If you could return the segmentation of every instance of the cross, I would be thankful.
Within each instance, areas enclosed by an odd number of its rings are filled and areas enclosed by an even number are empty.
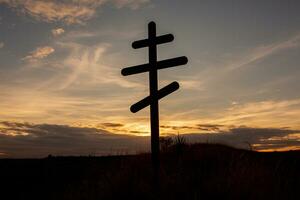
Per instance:
[[[148,39],[139,40],[132,43],[132,47],[136,49],[148,47],[149,53],[149,63],[130,67],[124,68],[121,72],[123,76],[126,76],[140,73],[149,72],[149,85],[150,95],[131,106],[131,112],[135,113],[146,107],[150,105],[151,136],[151,145],[152,161],[156,166],[159,161],[159,107],[158,101],[164,97],[179,89],[179,84],[175,81],[166,86],[159,90],[158,89],[158,77],[157,79],[158,70],[177,66],[186,64],[188,61],[187,57],[184,56],[165,60],[157,61],[157,45],[166,43],[174,41],[174,36],[171,34],[156,36],[156,26],[155,22],[150,22],[148,25]]]

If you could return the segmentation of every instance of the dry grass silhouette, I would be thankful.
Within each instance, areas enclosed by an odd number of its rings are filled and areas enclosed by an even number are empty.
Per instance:
[[[237,149],[222,145],[214,144],[197,144],[189,145],[179,136],[176,140],[168,141],[161,155],[160,176],[160,199],[290,199],[300,199],[300,175],[299,171],[300,163],[300,151],[263,153]],[[87,157],[57,157],[53,156],[43,159],[20,160],[8,159],[0,160],[1,196],[5,199],[70,199],[74,200],[111,199],[154,199],[151,187],[151,179],[153,175],[151,168],[151,157],[149,153],[137,155],[100,157],[91,156]]]

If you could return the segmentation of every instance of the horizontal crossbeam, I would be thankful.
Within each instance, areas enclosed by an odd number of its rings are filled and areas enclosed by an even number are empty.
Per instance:
[[[178,82],[175,81],[159,90],[157,93],[157,97],[153,97],[158,99],[151,99],[153,98],[149,96],[143,99],[130,107],[131,112],[135,113],[146,107],[150,105],[152,100],[158,100],[165,97],[166,96],[170,94],[179,89],[179,85]]]
[[[147,39],[136,41],[132,43],[132,47],[135,49],[142,48],[150,46],[150,43],[153,42],[157,45],[166,43],[171,42],[174,40],[174,36],[171,34],[168,34],[160,36],[157,37],[152,41],[148,39]]]
[[[185,65],[188,61],[187,57],[183,56],[182,57],[172,58],[174,59],[169,59],[157,62],[156,66],[158,70],[161,69],[178,66],[183,65]],[[148,64],[144,64],[140,65],[129,67],[122,69],[121,74],[124,76],[132,75],[135,74],[142,73],[150,71],[150,65]]]

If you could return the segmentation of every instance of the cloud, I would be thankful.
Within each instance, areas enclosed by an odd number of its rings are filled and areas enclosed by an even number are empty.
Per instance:
[[[149,134],[149,132],[143,131],[129,131],[129,133],[136,135],[142,135]]]
[[[224,125],[216,124],[197,124],[197,128],[200,130],[205,131],[214,132],[221,131],[221,128],[225,126]]]
[[[238,105],[240,103],[236,101],[232,101],[231,104],[231,105],[235,106],[233,105]]]
[[[45,157],[50,154],[57,155],[107,155],[132,153],[136,153],[142,151],[147,151],[149,147],[148,140],[149,138],[113,134],[102,129],[79,127],[74,127],[65,125],[47,124],[38,124],[14,122],[5,121],[0,123],[0,151],[4,154],[1,156],[10,157]]]
[[[264,151],[285,150],[296,149],[300,150],[300,130],[291,130],[284,128],[262,128],[246,127],[240,126],[242,127],[237,127],[231,128],[227,131],[223,131],[215,133],[190,134],[184,135],[190,142],[201,142],[218,143],[225,144],[236,147],[241,148],[249,149],[251,145],[252,150]]]
[[[68,69],[66,74],[60,74],[54,81],[56,85],[58,81],[59,83],[58,90],[62,90],[66,89],[70,87],[78,81],[81,80],[81,82],[91,87],[92,85],[101,84],[112,84],[123,87],[133,87],[138,88],[141,84],[136,83],[128,81],[120,76],[120,68],[112,67],[111,64],[105,62],[109,56],[107,52],[112,45],[105,43],[96,44],[92,46],[84,45],[79,43],[69,42],[58,42],[56,45],[68,52],[66,57],[61,60],[58,64],[62,67]]]
[[[118,8],[128,7],[132,9],[137,9],[142,5],[149,2],[149,0],[70,0],[66,1],[52,0],[0,0],[0,3],[4,3],[20,13],[26,14],[40,21],[53,22],[61,21],[67,24],[82,24],[86,21],[94,17],[96,14],[97,9],[104,5],[104,4],[111,3],[115,5]]]
[[[284,100],[271,100],[261,101],[245,102],[247,103],[240,102],[237,104],[230,104],[229,107],[219,108],[216,112],[211,112],[207,116],[202,109],[197,109],[187,112],[183,112],[176,115],[165,116],[164,119],[170,125],[177,127],[181,133],[199,133],[226,131],[232,126],[245,125],[252,127],[256,127],[263,128],[271,126],[274,128],[291,127],[294,129],[300,129],[300,121],[299,117],[300,113],[300,99],[288,99]],[[189,126],[191,129],[180,129],[179,125],[184,126]],[[203,115],[199,117],[200,112],[204,113]],[[180,121],[179,119],[185,119]],[[170,128],[168,131],[171,132]]]
[[[54,36],[58,36],[64,33],[66,31],[62,28],[57,28],[55,29],[54,29],[51,31],[53,35]]]
[[[40,59],[42,59],[47,57],[51,54],[54,53],[55,49],[49,46],[45,46],[43,47],[39,47],[35,50],[31,52],[30,53],[29,55],[23,58],[23,60],[27,60],[33,62],[31,61],[36,61]]]
[[[281,127],[286,126],[297,127],[300,121],[298,117],[300,113],[300,99],[293,99],[289,100],[283,100],[279,101],[271,100],[267,101],[251,102],[242,104],[234,105],[227,109],[227,111],[223,112],[221,118],[213,120],[217,123],[227,124],[244,124],[256,126],[263,126],[267,125],[272,124],[272,126]]]
[[[203,108],[190,110],[186,112],[179,112],[176,114],[168,114],[163,115],[161,130],[162,133],[167,134],[173,134],[178,132],[182,134],[197,133],[215,133],[228,131],[230,129],[235,126],[240,126],[245,125],[250,127],[263,128],[270,127],[275,128],[290,127],[295,130],[300,130],[300,99],[287,99],[283,100],[271,100],[247,102],[240,102],[237,104],[227,104],[228,107],[222,106],[217,109],[213,108],[208,108],[213,110],[208,110],[208,114],[204,113],[207,111]]]
[[[170,129],[178,131],[178,130],[189,129],[187,130],[191,129],[195,129],[195,127],[193,126],[181,126],[167,125],[161,125],[160,128],[165,129]]]
[[[112,130],[113,128],[98,126],[100,119],[105,122],[115,122],[122,123],[130,119],[123,116],[129,113],[127,102],[123,100],[129,97],[127,96],[122,96],[117,92],[111,92],[112,90],[108,89],[109,94],[105,94],[100,86],[92,89],[85,87],[79,89],[76,87],[70,90],[62,91],[53,91],[51,87],[52,85],[45,86],[41,89],[37,88],[44,82],[39,81],[29,85],[23,82],[20,83],[21,87],[8,87],[4,85],[0,86],[0,105],[1,109],[0,114],[0,119],[10,119],[24,121],[29,121],[35,123],[60,123],[72,125],[78,127],[94,127],[111,131],[114,133],[126,134],[126,127],[118,131]],[[21,73],[20,78],[25,73]],[[14,79],[19,81],[19,77]],[[45,76],[49,76],[47,72]],[[32,69],[27,70],[32,72]],[[46,69],[40,69],[44,71]],[[33,70],[38,70],[34,68]],[[117,128],[121,129],[122,127]]]
[[[219,61],[211,63],[206,63],[207,67],[200,73],[193,74],[190,78],[198,79],[202,80],[200,85],[207,90],[212,86],[214,82],[218,82],[223,79],[231,76],[233,71],[239,69],[253,66],[257,66],[256,63],[262,61],[272,56],[280,53],[285,51],[300,47],[300,32],[296,33],[296,34],[284,39],[267,44],[262,44],[252,48],[234,54],[226,53],[221,57]]]
[[[69,31],[67,35],[65,35],[64,40],[67,41],[78,41],[79,39],[83,39],[92,38],[95,40],[99,40],[103,37],[105,37],[109,36],[114,38],[130,40],[134,39],[139,36],[140,33],[141,35],[141,31],[137,29],[133,28],[124,30],[120,30],[120,27],[116,28],[102,29],[101,30],[95,31],[87,31],[83,30]]]
[[[276,42],[272,44],[259,46],[251,50],[244,55],[226,64],[228,65],[224,68],[226,68],[230,70],[234,70],[248,65],[263,59],[267,57],[275,54],[281,51],[293,48],[298,47],[300,46],[300,34],[296,34],[296,35],[284,41],[278,42]]]
[[[112,128],[117,127],[123,127],[124,125],[125,124],[117,123],[100,123],[99,126],[107,127],[111,127],[109,128],[114,127]]]
[[[192,124],[191,122],[189,126],[187,122],[186,124],[188,125],[162,125],[160,126],[161,130],[162,133],[166,133],[167,134],[165,135],[174,134],[174,131],[178,133],[185,133],[183,134],[193,133],[201,131],[200,133],[217,133],[222,132],[228,130],[228,127],[223,125],[217,124]],[[175,124],[177,123],[172,123]]]
[[[0,42],[0,49],[4,47],[4,43],[2,42]]]
[[[68,24],[81,23],[89,19],[95,15],[95,9],[91,8],[83,3],[76,3],[72,1],[62,2],[57,1],[25,0],[19,0],[21,1],[15,0],[2,0],[2,4],[4,2],[9,6],[16,9],[18,12],[29,15],[33,17],[38,20],[43,21],[49,22],[62,21]]]
[[[91,154],[98,155],[110,155],[122,153],[137,153],[143,151],[149,151],[149,147],[150,137],[131,136],[114,134],[103,129],[99,128],[91,128],[52,124],[36,124],[21,122],[2,121],[0,124],[0,152],[2,157],[44,157],[49,154],[58,155],[87,155]],[[241,126],[230,128],[226,131],[221,131],[214,133],[188,134],[184,135],[188,142],[220,143],[230,145],[235,147],[249,149],[250,147],[256,150],[262,151],[300,149],[300,130],[292,130],[285,128],[263,128],[245,127]],[[200,126],[211,127],[221,127],[224,125],[210,124],[203,124]],[[142,131],[129,131],[133,134],[140,134],[145,133]],[[102,123],[108,125],[115,125],[119,126],[119,124],[109,123]]]
[[[148,3],[151,1],[149,0],[114,0],[114,2],[118,9],[119,8],[125,7],[127,6],[132,9],[136,10],[136,9],[140,8],[140,6],[146,3]]]

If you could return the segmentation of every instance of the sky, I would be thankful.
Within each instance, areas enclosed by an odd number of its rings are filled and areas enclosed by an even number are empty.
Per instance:
[[[298,92],[300,88],[300,2],[296,0],[254,0],[250,1],[238,0],[186,0],[61,0],[0,0],[0,157],[41,157],[51,154],[58,155],[115,154],[147,151],[149,147],[149,107],[134,114],[129,111],[130,106],[148,95],[148,73],[124,77],[120,73],[122,68],[147,63],[148,55],[147,49],[132,49],[131,42],[147,38],[147,25],[151,20],[156,22],[158,35],[172,33],[175,37],[174,42],[158,46],[158,59],[162,60],[180,56],[187,56],[189,60],[188,65],[159,70],[159,88],[177,80],[181,88],[160,101],[160,130],[162,136],[182,134],[191,142],[202,142],[223,143],[242,148],[251,148],[258,151],[289,150],[300,149],[300,96]]]

